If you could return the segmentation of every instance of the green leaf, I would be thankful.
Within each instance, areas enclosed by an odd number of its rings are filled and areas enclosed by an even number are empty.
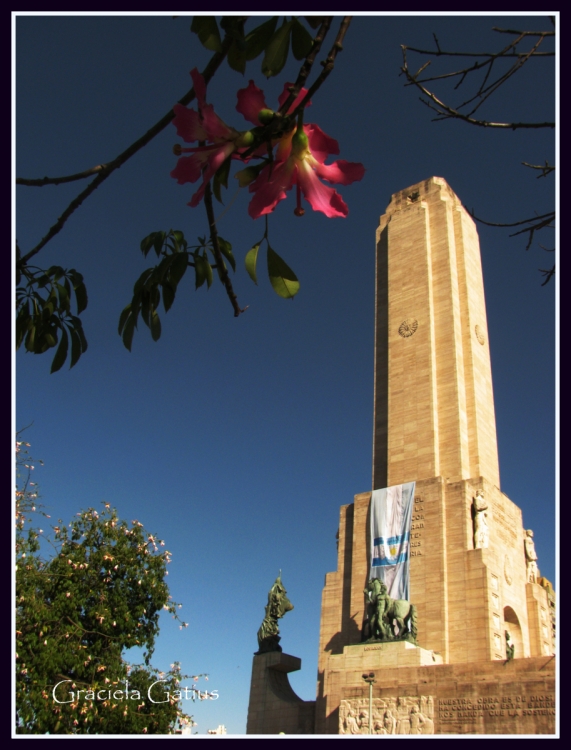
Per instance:
[[[244,42],[244,31],[243,29],[244,23],[248,18],[248,16],[237,16],[223,16],[220,22],[220,26],[228,35],[241,42]]]
[[[68,337],[66,329],[62,327],[61,332],[61,340],[51,365],[50,374],[59,370],[63,365],[67,357],[68,349]]]
[[[153,268],[147,269],[142,273],[137,281],[134,286],[133,293],[134,297],[138,295],[145,286],[155,270],[154,266]]]
[[[150,328],[151,304],[151,290],[143,290],[141,294],[141,316],[146,325]]]
[[[238,180],[240,188],[246,187],[252,183],[258,176],[261,171],[266,165],[266,159],[259,164],[246,167],[246,168],[235,173],[234,177]]]
[[[211,287],[213,280],[213,275],[212,268],[209,261],[207,256],[206,251],[203,251],[204,270],[206,278],[207,286],[209,288]]]
[[[176,288],[168,281],[163,281],[162,288],[163,304],[166,313],[170,309],[174,301],[176,292]]]
[[[268,78],[279,74],[283,68],[286,62],[289,49],[289,45],[292,22],[284,22],[284,23],[274,34],[269,44],[267,45],[265,55],[262,64],[262,73]]]
[[[135,324],[135,319],[132,313],[130,312],[126,321],[123,329],[122,340],[125,347],[131,352],[132,341],[134,332]]]
[[[228,157],[223,163],[214,175],[213,186],[213,192],[218,201],[222,203],[220,190],[222,186],[226,188],[228,187],[228,178],[231,161],[231,157]]]
[[[166,236],[167,236],[164,231],[154,233],[153,245],[156,253],[157,257],[159,257],[161,253]]]
[[[46,273],[44,273],[35,280],[36,286],[39,288],[43,288],[49,283],[51,283],[51,279],[49,275]]]
[[[248,33],[245,38],[246,48],[246,60],[250,61],[259,56],[265,49],[274,34],[278,19],[279,17],[275,16],[270,19]]]
[[[32,324],[29,328],[28,332],[25,339],[25,347],[27,351],[34,352],[35,348],[36,325]]]
[[[186,249],[187,244],[182,231],[178,230],[174,230],[173,232],[172,230],[172,235],[176,243],[179,247],[180,248],[181,246],[185,248]]]
[[[69,313],[70,307],[70,301],[68,291],[65,286],[60,284],[56,282],[56,286],[59,296],[59,309]]]
[[[292,298],[298,293],[300,285],[298,280],[295,274],[277,253],[268,245],[268,252],[267,256],[269,277],[273,288],[276,293],[283,298],[287,299]]]
[[[81,338],[76,330],[73,327],[70,331],[71,339],[71,356],[70,369],[75,366],[81,355],[82,351],[82,345]]]
[[[296,18],[292,18],[292,50],[294,57],[298,60],[305,59],[311,51],[313,44],[313,40],[310,34],[300,22]]]
[[[319,16],[304,16],[304,18],[310,26],[312,29],[316,29],[320,26],[324,19],[323,17]]]
[[[142,240],[140,244],[140,248],[145,258],[152,247],[153,247],[154,239],[156,233],[152,233],[146,237]]]
[[[256,265],[257,261],[258,253],[261,242],[258,242],[250,249],[246,255],[245,260],[245,264],[246,270],[253,282],[257,285]]]
[[[232,247],[230,243],[219,236],[218,238],[220,251],[226,257],[235,273],[236,270],[236,262],[232,252]]]
[[[74,278],[73,281],[77,307],[77,313],[79,314],[85,310],[88,304],[88,300],[86,288],[83,282],[83,277],[78,273],[79,279]]]
[[[82,353],[86,352],[88,348],[88,344],[84,334],[82,323],[80,319],[75,316],[70,316],[75,330],[78,334],[81,340],[82,348]]]
[[[131,312],[131,303],[129,303],[123,310],[121,313],[118,327],[118,331],[119,335],[121,335],[128,317]]]
[[[245,47],[241,47],[238,41],[234,39],[227,56],[228,63],[231,68],[244,75],[246,67],[246,60]]]
[[[65,272],[63,268],[59,266],[51,266],[46,272],[48,276],[53,277],[54,280],[58,280],[61,276],[65,275]]]
[[[168,279],[171,284],[176,288],[176,287],[182,278],[188,267],[188,253],[187,251],[176,254],[169,268],[169,272]]]
[[[166,256],[162,259],[158,266],[154,269],[153,274],[153,281],[156,285],[157,282],[161,283],[163,279],[167,277],[169,269],[174,260],[180,253],[174,253]]]
[[[206,279],[206,266],[208,262],[204,260],[198,253],[195,257],[195,289],[197,289],[205,283]]]
[[[206,16],[194,16],[191,26],[191,31],[197,34],[200,41],[205,48],[217,52],[222,52],[222,47],[220,34],[215,17]]]
[[[157,309],[153,309],[151,316],[150,327],[152,337],[155,342],[160,338],[161,334],[161,325],[159,316],[156,310]]]
[[[158,284],[150,290],[151,308],[156,310],[160,303],[161,295]]]
[[[22,343],[25,334],[29,329],[29,328],[32,323],[32,319],[30,313],[30,301],[28,300],[22,303],[18,311],[15,323],[16,331],[16,349],[19,349]]]

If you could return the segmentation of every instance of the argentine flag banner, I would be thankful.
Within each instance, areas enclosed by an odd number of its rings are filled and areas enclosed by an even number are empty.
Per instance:
[[[389,596],[394,599],[409,599],[410,534],[414,502],[415,481],[400,485],[372,491],[370,515],[371,531],[371,563],[370,578],[378,578],[384,582],[387,587]]]

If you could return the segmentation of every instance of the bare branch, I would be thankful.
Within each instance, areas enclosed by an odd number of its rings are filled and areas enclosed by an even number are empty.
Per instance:
[[[427,50],[413,47],[406,45],[401,45],[401,47],[420,54],[451,57],[470,57],[474,58],[481,57],[488,57],[497,56],[498,53],[478,52],[454,52],[441,50],[439,46],[437,50]],[[555,57],[555,52],[536,52],[533,57]],[[528,55],[526,52],[514,52],[503,56],[507,57],[515,57]],[[552,33],[547,33],[543,36],[550,36]]]
[[[406,59],[401,70],[405,75],[410,84],[415,85],[429,101],[436,106],[432,106],[421,98],[421,101],[434,110],[439,114],[439,119],[459,119],[474,125],[482,127],[505,129],[535,129],[548,127],[555,128],[555,122],[538,122],[534,123],[526,122],[494,122],[486,120],[479,120],[463,113],[452,107],[448,106],[427,89],[409,72]]]
[[[435,35],[436,50],[426,50],[403,46],[403,66],[401,70],[407,78],[407,85],[415,85],[436,106],[428,105],[439,114],[439,119],[458,118],[475,125],[486,127],[521,128],[554,127],[554,123],[495,123],[485,120],[477,120],[473,116],[480,106],[512,76],[519,71],[528,60],[544,54],[538,48],[547,36],[551,36],[553,32],[537,33],[520,32],[506,47],[495,53],[460,53],[443,51]],[[427,63],[413,76],[409,71],[406,54],[407,49],[424,55],[447,56],[469,56],[475,58],[486,58],[482,61],[476,60],[471,66],[448,73],[423,78],[419,78],[422,71],[426,69]],[[454,88],[458,89],[470,74],[479,70],[485,70],[485,75],[475,94],[457,106],[453,107],[442,102],[424,84],[438,80],[454,78],[459,79]],[[499,60],[513,60],[509,69],[488,84],[494,65]],[[516,47],[528,36],[538,38],[527,52],[518,52]],[[476,105],[468,112],[460,111],[476,101]]]
[[[542,215],[512,223],[493,223],[485,221],[475,216],[473,209],[470,213],[475,220],[487,226],[500,227],[511,227],[520,226],[527,224],[531,224],[508,236],[512,237],[529,232],[529,237],[525,250],[529,250],[533,241],[535,232],[545,228],[554,228],[552,223],[555,219],[555,211]]]
[[[473,209],[469,213],[473,219],[487,226],[500,227],[513,227],[531,223],[537,221],[547,220],[548,223],[555,219],[555,211],[539,216],[531,217],[531,218],[511,223],[496,223],[488,222],[476,216]]]
[[[538,175],[536,179],[539,179],[546,176],[556,170],[555,166],[549,164],[546,159],[545,166],[539,165],[533,165],[526,162],[522,162],[522,166],[523,165],[529,168],[537,170],[541,170],[542,174]]]
[[[551,279],[555,274],[555,264],[551,269],[547,270],[541,269],[537,269],[546,277],[541,286],[545,286]]]
[[[60,184],[87,178],[103,171],[109,168],[109,164],[102,164],[81,172],[72,175],[52,178],[46,176],[38,179],[16,178],[16,184],[22,184],[20,185],[42,187],[48,184]]]
[[[527,36],[541,36],[545,37],[550,36],[555,36],[555,32],[549,31],[539,31],[535,32],[531,31],[513,30],[509,29],[503,29],[496,27],[492,27],[492,30],[500,33],[504,33],[516,35]]]

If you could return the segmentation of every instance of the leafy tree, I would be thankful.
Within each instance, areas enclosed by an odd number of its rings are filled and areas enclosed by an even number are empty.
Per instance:
[[[150,661],[159,627],[159,613],[164,609],[176,617],[177,606],[171,599],[165,578],[171,553],[162,550],[163,542],[145,531],[140,521],[125,523],[107,503],[101,513],[93,509],[81,511],[67,527],[61,520],[54,526],[53,553],[47,560],[42,555],[43,530],[30,526],[31,513],[39,509],[36,486],[29,481],[33,465],[26,458],[27,443],[19,442],[17,446],[19,468],[24,470],[24,479],[20,476],[16,496],[16,732],[29,734],[46,733],[54,734],[171,733],[192,719],[181,709],[180,699],[212,697],[193,688],[182,693],[181,682],[185,677],[176,662],[165,675],[150,667]],[[144,665],[130,666],[123,658],[124,651],[133,646],[144,648]]]

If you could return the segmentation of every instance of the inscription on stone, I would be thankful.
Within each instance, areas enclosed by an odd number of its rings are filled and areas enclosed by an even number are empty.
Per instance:
[[[464,723],[468,720],[482,718],[487,716],[505,719],[512,719],[523,716],[540,715],[555,715],[555,694],[523,695],[518,694],[506,696],[501,695],[486,697],[481,697],[477,699],[467,698],[438,699],[438,718],[441,723],[451,723],[455,722]]]
[[[424,523],[424,500],[420,497],[414,497],[414,507],[412,519],[410,539],[411,557],[423,556],[422,546]]]

